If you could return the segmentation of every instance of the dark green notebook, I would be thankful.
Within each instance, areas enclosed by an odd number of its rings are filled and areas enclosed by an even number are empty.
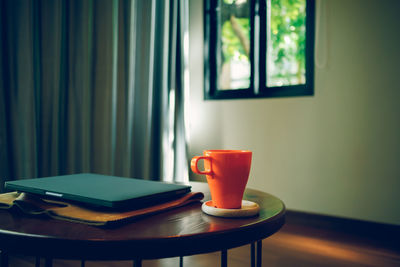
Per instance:
[[[116,208],[141,208],[179,197],[189,192],[191,187],[189,185],[166,183],[162,182],[102,175],[96,174],[82,173],[84,174],[78,174],[41,178],[19,180],[5,182],[5,188],[9,190],[14,190],[22,192],[26,192],[62,200],[68,200],[101,207]]]

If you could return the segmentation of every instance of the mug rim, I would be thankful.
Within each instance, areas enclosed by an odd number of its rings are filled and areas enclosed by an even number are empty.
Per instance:
[[[216,153],[223,154],[223,153],[227,154],[236,153],[252,153],[252,151],[248,150],[229,150],[219,149],[213,150],[214,149],[210,150],[204,150],[204,153]]]

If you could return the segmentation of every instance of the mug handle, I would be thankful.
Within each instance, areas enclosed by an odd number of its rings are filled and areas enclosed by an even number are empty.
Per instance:
[[[205,175],[211,175],[213,174],[212,169],[212,162],[211,157],[205,156],[196,156],[192,158],[191,163],[191,168],[194,173]],[[210,170],[206,171],[202,171],[198,169],[198,161],[202,159],[205,160],[209,160],[210,164]]]

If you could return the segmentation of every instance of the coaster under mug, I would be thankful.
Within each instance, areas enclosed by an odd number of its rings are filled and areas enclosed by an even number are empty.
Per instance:
[[[259,212],[260,208],[258,204],[254,202],[246,200],[242,200],[242,205],[240,209],[229,209],[217,208],[212,205],[212,200],[211,200],[204,202],[201,207],[203,212],[209,215],[220,217],[249,217],[257,215]]]

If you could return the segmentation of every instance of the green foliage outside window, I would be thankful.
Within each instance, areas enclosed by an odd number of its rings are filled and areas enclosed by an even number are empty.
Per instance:
[[[222,27],[222,42],[223,44],[222,49],[225,61],[229,61],[233,59],[244,60],[249,61],[249,57],[237,34],[233,29],[232,24],[230,20],[225,21]],[[240,26],[242,30],[243,34],[249,38],[250,27],[249,18],[237,18],[236,20]]]
[[[305,6],[305,0],[271,0],[271,13],[270,26],[272,50],[268,55],[272,58],[273,63],[269,66],[273,66],[269,77],[272,81],[277,80],[284,84],[301,84],[305,82],[304,78],[305,72],[305,21],[306,17]]]

